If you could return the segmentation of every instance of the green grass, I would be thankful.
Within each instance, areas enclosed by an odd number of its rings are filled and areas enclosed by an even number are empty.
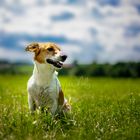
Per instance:
[[[21,65],[19,66],[15,66],[15,70],[16,68],[17,72],[23,73],[27,74],[25,73],[30,74],[31,74],[33,70],[33,65]]]
[[[61,77],[59,78],[66,96],[70,101],[72,105],[72,111],[70,115],[62,117],[61,119],[53,119],[49,114],[47,115],[36,112],[33,116],[29,114],[27,99],[26,84],[29,77],[27,76],[9,76],[0,76],[0,139],[15,140],[29,140],[54,139],[59,140],[63,139],[76,140],[80,140],[84,139],[89,140],[100,140],[104,139],[111,140],[136,140],[140,139],[140,79],[122,79],[100,78],[87,78],[65,77]]]

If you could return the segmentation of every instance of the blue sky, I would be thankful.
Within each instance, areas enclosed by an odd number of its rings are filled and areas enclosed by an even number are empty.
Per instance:
[[[67,53],[69,57],[68,58],[67,63],[71,63],[73,60],[77,59],[81,63],[89,63],[95,61],[102,63],[106,62],[113,63],[120,61],[140,61],[140,0],[28,0],[1,0],[0,3],[0,59],[7,59],[11,61],[32,61],[32,55],[25,52],[24,49],[29,42],[48,42],[52,41],[59,45],[65,53]]]

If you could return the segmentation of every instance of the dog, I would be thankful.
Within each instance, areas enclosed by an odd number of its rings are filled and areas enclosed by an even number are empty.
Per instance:
[[[69,112],[71,109],[71,107],[67,100],[64,98],[64,94],[61,87],[60,83],[57,77],[57,73],[56,70],[62,68],[63,64],[63,62],[67,59],[67,55],[63,54],[60,49],[57,45],[51,42],[47,43],[32,43],[28,45],[25,49],[26,51],[33,52],[34,54],[34,68],[33,73],[29,80],[28,81],[27,85],[28,97],[29,110],[30,110],[32,114],[36,109],[40,109],[42,110],[46,109],[48,111],[53,115],[57,114],[55,113],[65,112]]]

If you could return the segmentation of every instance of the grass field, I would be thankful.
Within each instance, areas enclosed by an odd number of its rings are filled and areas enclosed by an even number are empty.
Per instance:
[[[30,115],[28,108],[26,86],[27,80],[30,76],[0,76],[0,139],[3,140],[27,140],[55,139],[58,140],[64,139],[73,140],[105,140],[103,139],[111,140],[136,140],[140,139],[140,79],[122,79],[100,78],[92,78],[60,77],[61,83],[66,96],[70,101],[72,105],[72,110],[71,114],[60,119],[54,119],[49,115],[41,114],[36,112],[34,116]]]

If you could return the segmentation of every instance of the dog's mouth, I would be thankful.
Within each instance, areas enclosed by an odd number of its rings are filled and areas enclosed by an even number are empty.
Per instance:
[[[63,64],[62,62],[57,60],[48,59],[46,60],[47,62],[48,63],[58,68],[62,68]]]

